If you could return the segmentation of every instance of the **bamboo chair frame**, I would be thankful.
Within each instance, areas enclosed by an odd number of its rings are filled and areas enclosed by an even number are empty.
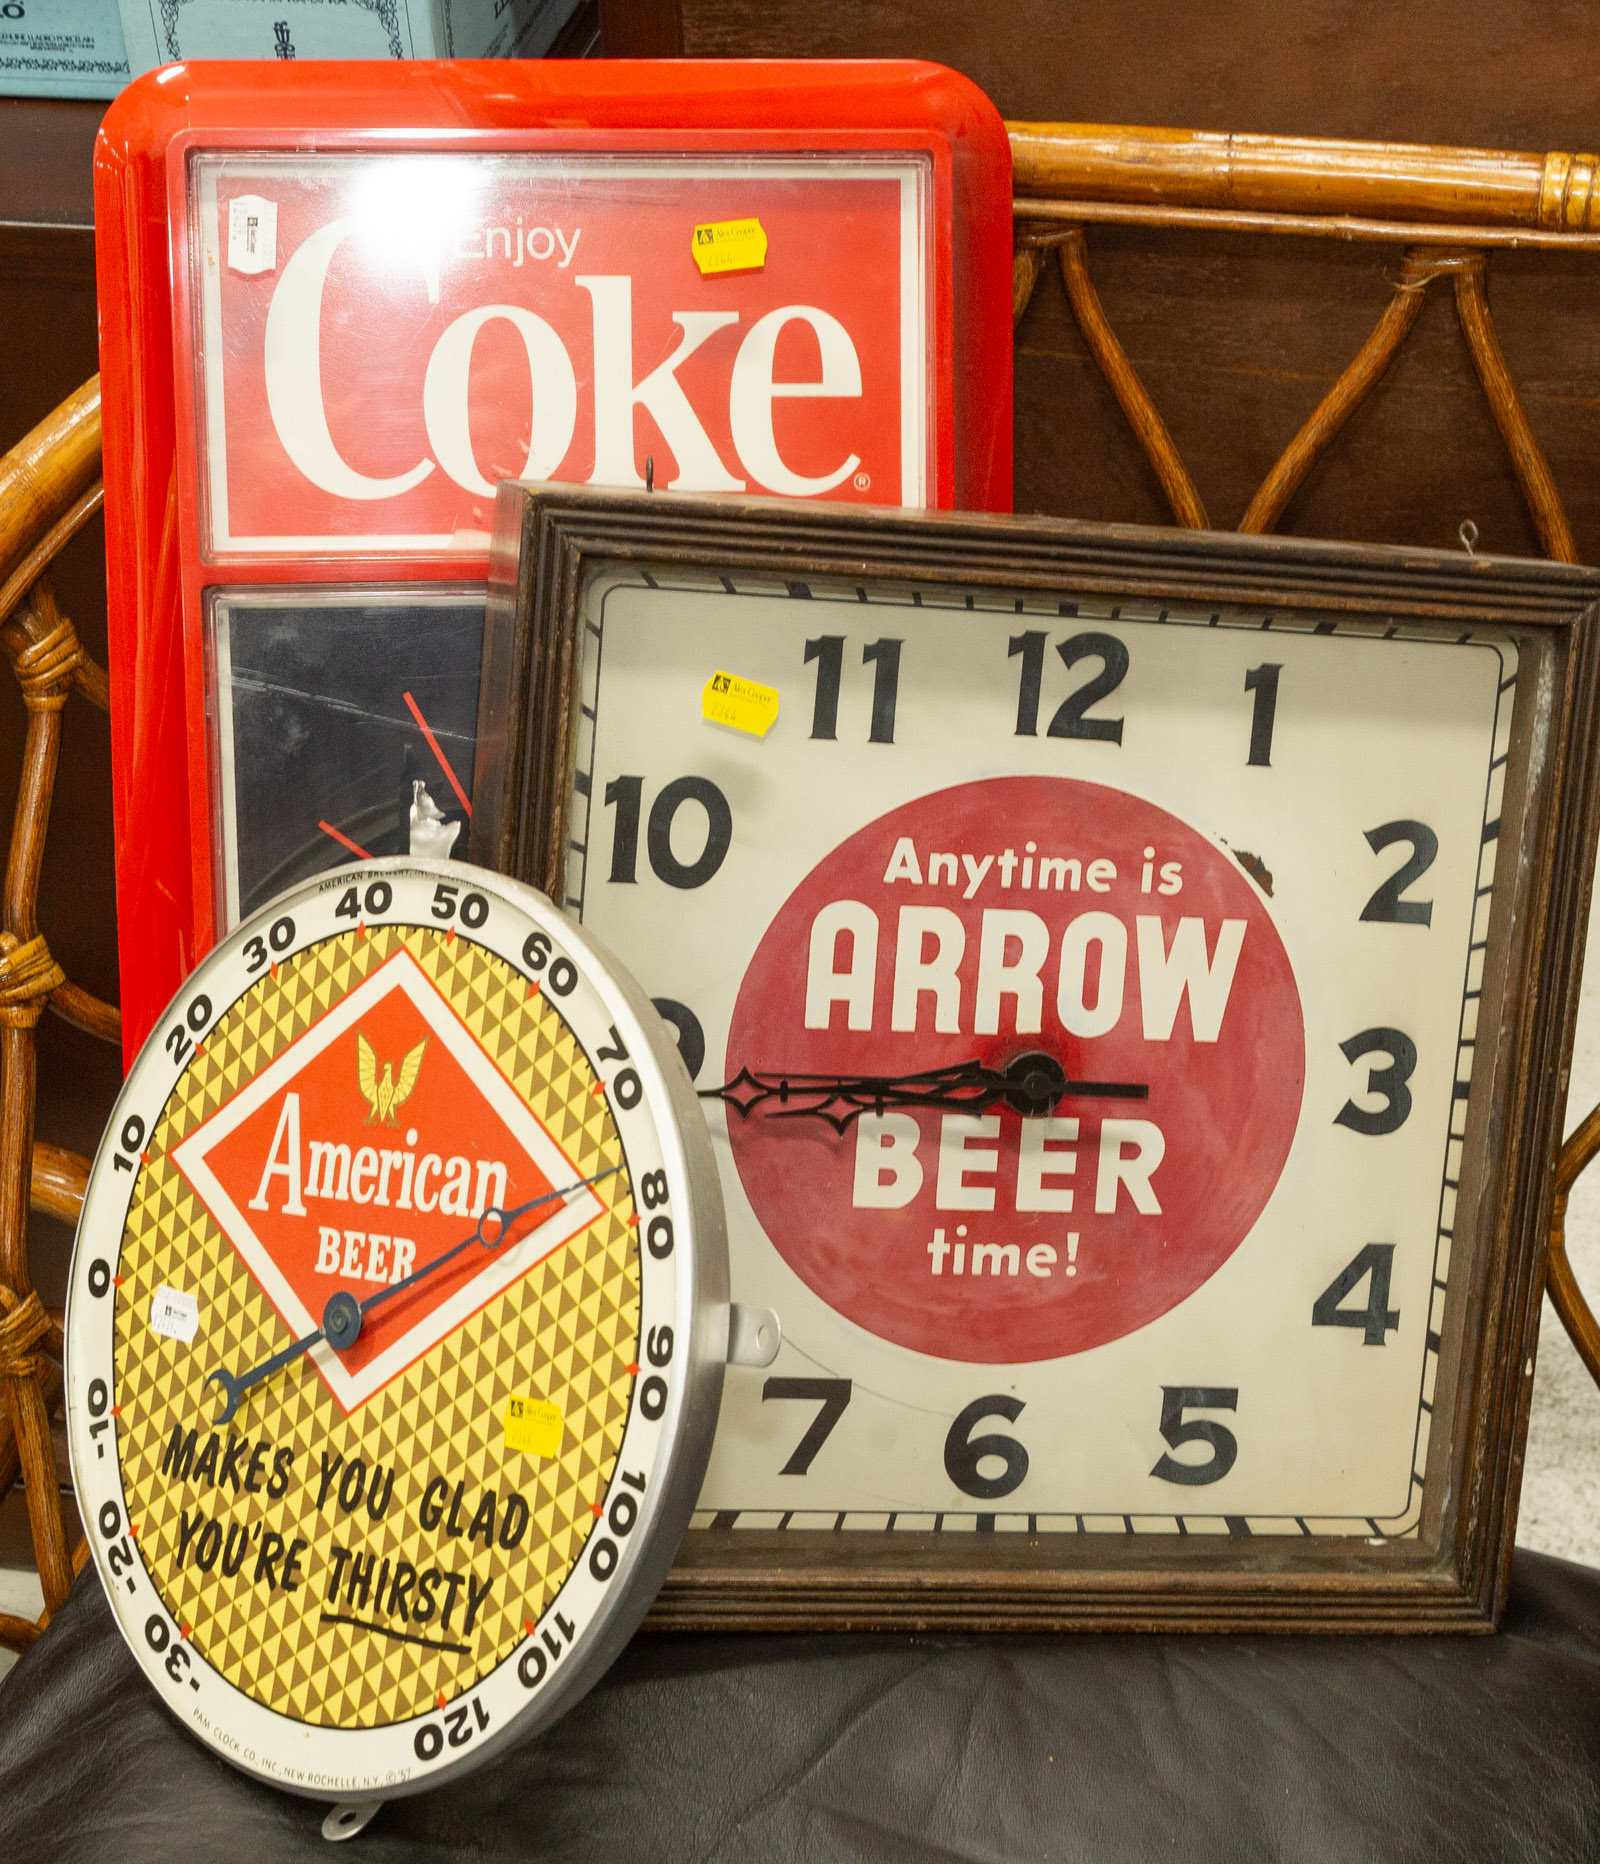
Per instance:
[[[86,1542],[69,1548],[49,1420],[62,1395],[62,1315],[42,1306],[28,1271],[29,1206],[75,1223],[87,1185],[89,1161],[34,1138],[35,1028],[46,1007],[102,1041],[120,1043],[119,1012],[66,980],[37,924],[38,889],[59,753],[62,713],[73,690],[104,712],[110,708],[107,674],[86,656],[73,625],[57,606],[48,565],[101,507],[99,383],[94,377],[0,460],[0,646],[18,681],[27,713],[27,733],[0,905],[0,1495],[8,1493],[21,1473],[46,1609],[38,1623],[0,1612],[0,1646],[25,1649],[64,1602],[87,1553]]]
[[[1308,473],[1386,371],[1414,326],[1426,291],[1447,280],[1476,371],[1547,555],[1576,561],[1570,523],[1497,341],[1485,287],[1492,252],[1510,247],[1600,251],[1600,162],[1591,154],[1536,154],[1086,125],[1014,123],[1014,319],[1024,313],[1053,249],[1078,328],[1158,478],[1179,526],[1206,528],[1206,506],[1152,400],[1107,319],[1088,270],[1088,229],[1096,224],[1340,239],[1405,248],[1394,293],[1369,337],[1255,491],[1239,529],[1272,532]],[[45,1311],[31,1285],[26,1256],[29,1206],[75,1222],[86,1190],[88,1162],[34,1138],[34,1027],[46,1007],[105,1041],[119,1041],[118,1013],[65,980],[37,927],[37,892],[65,703],[73,689],[105,711],[108,677],[89,660],[54,599],[47,566],[101,505],[99,388],[95,377],[0,461],[0,642],[28,706],[28,731],[0,910],[0,1485],[3,1495],[22,1474],[47,1610],[38,1625],[0,1613],[0,1644],[25,1648],[64,1600],[87,1548],[68,1549],[48,1423],[61,1394],[61,1314]],[[1556,1170],[1547,1291],[1592,1376],[1600,1384],[1600,1326],[1578,1286],[1565,1250],[1565,1214],[1573,1183],[1600,1150],[1600,1107],[1593,1109],[1562,1148]]]
[[[1152,401],[1106,318],[1088,272],[1086,227],[1098,224],[1332,238],[1405,247],[1399,279],[1375,330],[1270,470],[1238,526],[1243,532],[1270,533],[1310,470],[1383,375],[1413,328],[1428,287],[1446,278],[1479,380],[1547,555],[1561,561],[1576,561],[1570,523],[1499,346],[1485,292],[1488,262],[1496,248],[1572,249],[1600,253],[1600,189],[1595,156],[1506,152],[1089,125],[1009,124],[1014,166],[1014,320],[1020,320],[1054,248],[1077,325],[1163,488],[1179,526],[1206,528],[1204,503]]]

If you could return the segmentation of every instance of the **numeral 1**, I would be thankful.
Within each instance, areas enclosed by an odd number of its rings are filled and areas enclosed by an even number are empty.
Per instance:
[[[899,639],[884,638],[863,647],[863,664],[876,663],[869,743],[893,743],[894,737],[900,655],[903,642]]]
[[[636,884],[638,840],[644,779],[641,775],[625,775],[608,782],[603,793],[605,806],[617,810],[612,849],[612,860],[609,878],[612,883]]]
[[[1250,744],[1247,766],[1269,767],[1270,761],[1281,663],[1265,663],[1245,673],[1244,690],[1254,693],[1254,701]]]
[[[804,662],[818,661],[811,740],[836,740],[837,716],[845,638],[841,636],[824,636],[805,642]]]
[[[1044,652],[1048,636],[1042,631],[1029,631],[1009,639],[1008,657],[1022,656],[1017,715],[1016,735],[1036,736],[1042,680]]]

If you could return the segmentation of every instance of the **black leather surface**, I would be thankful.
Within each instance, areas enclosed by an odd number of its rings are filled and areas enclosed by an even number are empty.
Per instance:
[[[1499,1637],[1376,1640],[1083,1637],[639,1637],[593,1694],[559,1725],[461,1784],[388,1806],[342,1856],[347,1864],[496,1857],[621,1864],[686,1860],[1064,1860],[1074,1864],[1272,1860],[1570,1860],[1600,1858],[1600,1572],[1519,1554],[1513,1602]],[[84,1574],[67,1608],[0,1689],[0,1860],[138,1864],[332,1858],[319,1834],[323,1807],[282,1797],[231,1772],[178,1728],[123,1651],[93,1574]]]

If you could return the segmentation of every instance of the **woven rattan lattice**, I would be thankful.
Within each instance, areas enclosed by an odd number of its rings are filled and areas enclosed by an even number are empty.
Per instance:
[[[63,1602],[86,1549],[69,1549],[49,1421],[62,1396],[62,1316],[43,1307],[32,1284],[28,1259],[29,1206],[73,1222],[81,1209],[89,1162],[57,1147],[34,1141],[35,1027],[47,1008],[91,1034],[112,1043],[120,1041],[118,1012],[67,981],[38,925],[37,898],[65,709],[74,691],[104,712],[110,706],[107,674],[87,657],[71,621],[58,608],[49,573],[51,562],[101,506],[99,380],[94,378],[0,460],[0,645],[22,689],[28,730],[0,905],[0,1494],[8,1493],[21,1474],[46,1607],[39,1624],[0,1612],[0,1644],[24,1649]]]

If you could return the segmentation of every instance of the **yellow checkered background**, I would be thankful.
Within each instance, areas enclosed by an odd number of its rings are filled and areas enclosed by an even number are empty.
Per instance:
[[[170,1150],[403,944],[586,1178],[623,1161],[617,1130],[587,1062],[560,1014],[509,965],[458,933],[452,942],[430,928],[386,927],[338,934],[265,974],[215,1026],[157,1122],[134,1190],[118,1268],[115,1351],[118,1446],[129,1512],[146,1565],[177,1623],[191,1627],[192,1646],[227,1679],[266,1707],[316,1725],[364,1729],[408,1718],[471,1686],[526,1635],[577,1559],[610,1479],[626,1421],[638,1335],[640,1269],[627,1174],[602,1187],[614,1209],[556,1251],[347,1418],[306,1358],[250,1393],[220,1437],[243,1436],[242,1472],[257,1441],[294,1451],[289,1489],[277,1500],[159,1474],[172,1427],[195,1428],[198,1457],[221,1399],[203,1380],[217,1366],[243,1371],[294,1338],[167,1155]],[[388,1560],[463,1572],[492,1585],[469,1638],[462,1635],[467,1589],[459,1589],[449,1630],[364,1606],[327,1594],[335,1545]],[[417,1509],[433,1477],[465,1484],[460,1519],[467,1523],[486,1489],[513,1492],[527,1501],[532,1520],[512,1552],[421,1528]],[[381,1520],[339,1510],[336,1477],[322,1510],[316,1507],[322,1451],[394,1471],[393,1494]],[[559,1451],[550,1460],[508,1449],[502,1423],[511,1394],[554,1403],[566,1419]],[[239,1525],[251,1539],[236,1577],[197,1569],[193,1537],[178,1569],[180,1516],[198,1509],[224,1531]],[[151,1295],[164,1282],[198,1297],[201,1326],[190,1346],[148,1327]],[[307,1541],[294,1591],[255,1582],[257,1548],[267,1531]],[[321,1620],[326,1610],[469,1646],[467,1656]]]

